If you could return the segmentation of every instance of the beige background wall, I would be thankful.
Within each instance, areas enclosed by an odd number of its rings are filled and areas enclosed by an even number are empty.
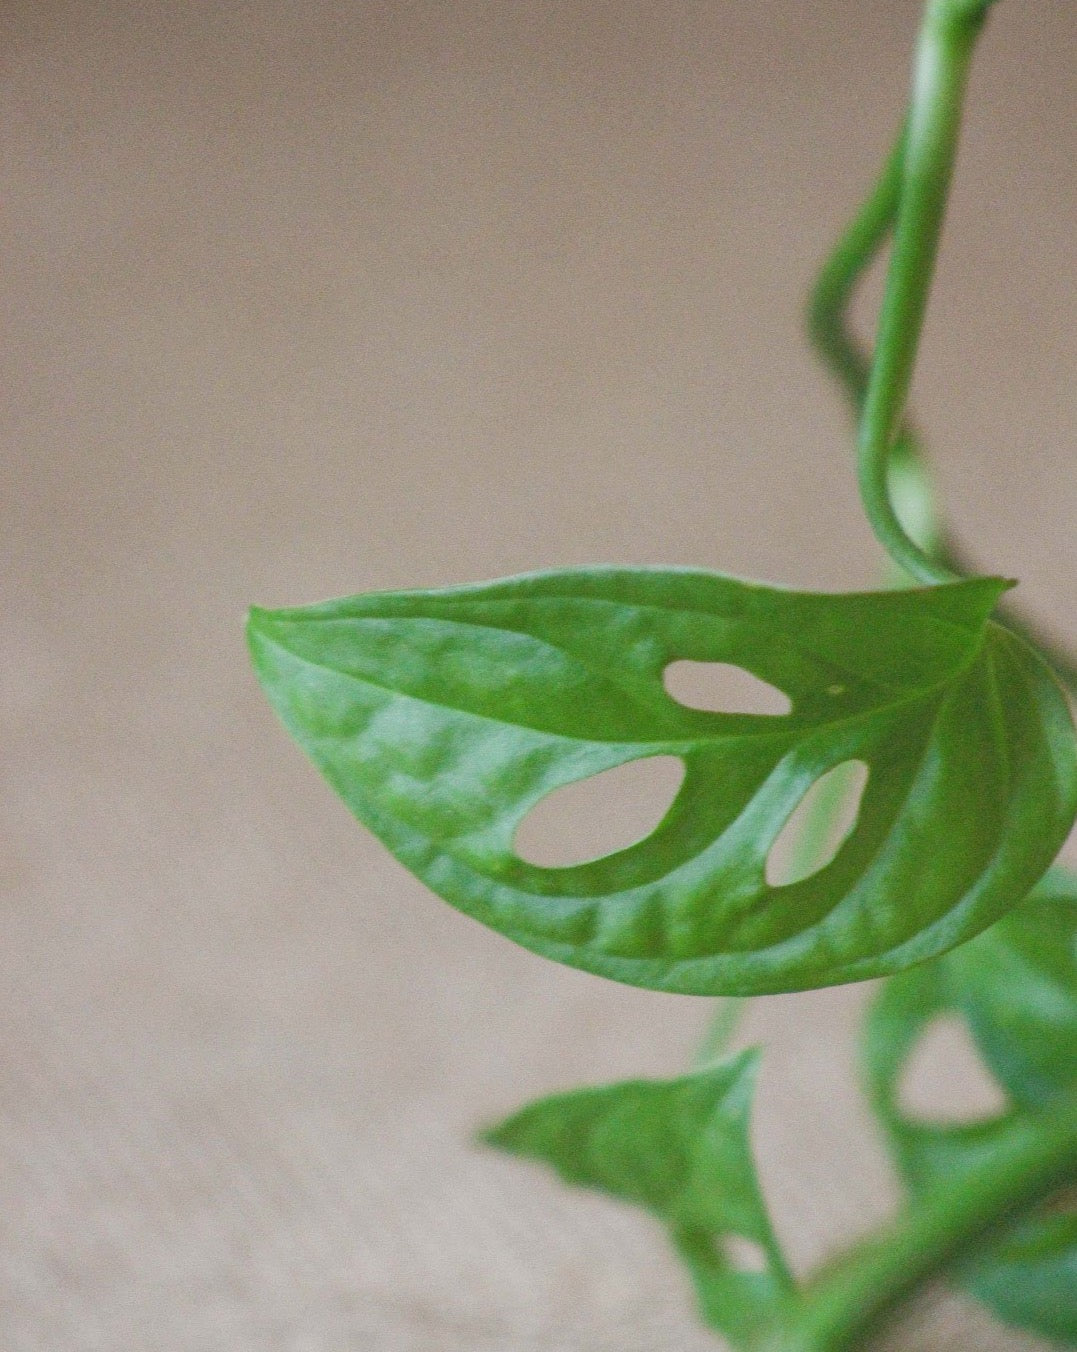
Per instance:
[[[871,585],[879,558],[856,505],[844,414],[799,341],[799,299],[814,266],[874,170],[898,117],[917,7],[913,0],[606,2],[39,3],[5,6],[3,78],[6,352],[2,551],[0,1033],[4,1106],[0,1208],[4,1348],[22,1352],[704,1352],[680,1278],[647,1220],[467,1146],[469,1129],[547,1088],[678,1069],[703,1028],[705,1003],[632,991],[543,964],[432,899],[352,823],[275,725],[248,672],[239,632],[243,607],[594,560],[690,563],[822,589]],[[1077,204],[1077,11],[1069,1],[1005,2],[986,36],[917,398],[952,521],[992,568],[1022,577],[1028,605],[1061,627],[1077,614],[1073,226]],[[742,1036],[771,1042],[758,1107],[758,1153],[783,1234],[800,1268],[886,1213],[895,1189],[851,1084],[852,1024],[864,990],[757,1001]],[[933,1304],[894,1337],[894,1348],[993,1352],[1027,1345],[952,1303]]]

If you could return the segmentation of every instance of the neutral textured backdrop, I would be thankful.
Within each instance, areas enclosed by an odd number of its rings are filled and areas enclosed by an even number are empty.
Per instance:
[[[680,1278],[648,1220],[468,1145],[470,1129],[542,1090],[682,1067],[705,1023],[705,1002],[631,991],[543,963],[457,915],[422,890],[352,822],[276,726],[247,669],[239,625],[248,601],[281,604],[371,588],[440,584],[583,560],[688,563],[822,589],[873,584],[879,557],[857,509],[844,414],[800,342],[800,296],[815,264],[874,170],[900,114],[916,0],[671,1],[351,0],[93,3],[38,0],[3,7],[6,393],[4,416],[0,1019],[2,1023],[1,1343],[25,1352],[705,1352]],[[1007,1],[985,40],[917,398],[951,519],[992,568],[1021,577],[1027,605],[1060,626],[1077,615],[1073,227],[1077,205],[1077,10],[1069,0]],[[757,1148],[783,1236],[801,1269],[885,1214],[896,1188],[852,1086],[853,1021],[866,992],[858,988],[756,1002],[741,1036],[770,1042],[758,1107]],[[998,1352],[1027,1344],[943,1299],[893,1334],[893,1348]],[[936,1061],[933,1079],[957,1103],[977,1088]],[[629,790],[606,808],[613,827],[647,807]]]

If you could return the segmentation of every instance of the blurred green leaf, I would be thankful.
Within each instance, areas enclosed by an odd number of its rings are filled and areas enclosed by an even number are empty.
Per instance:
[[[1036,1115],[1077,1091],[1077,878],[1053,870],[1026,903],[977,938],[941,958],[888,980],[868,1016],[864,1065],[873,1102],[884,1125],[899,1168],[914,1197],[929,1195],[934,1186],[989,1163],[1007,1130],[1018,1120],[1035,1121]],[[1077,1204],[1071,1195],[1025,1218],[992,1243],[989,1253],[964,1270],[962,1284],[1007,1322],[1069,1346],[1077,1346]],[[953,1125],[914,1119],[898,1103],[901,1078],[917,1042],[934,1019],[953,1013],[963,1018],[984,1061],[1007,1094],[1011,1107],[992,1120]]]
[[[564,1181],[604,1192],[644,1208],[664,1222],[677,1249],[689,1267],[705,1319],[738,1347],[747,1347],[783,1315],[793,1287],[769,1221],[756,1176],[748,1137],[750,1110],[758,1057],[751,1050],[673,1080],[633,1081],[550,1096],[526,1107],[483,1135],[486,1141],[503,1150],[552,1165]]]

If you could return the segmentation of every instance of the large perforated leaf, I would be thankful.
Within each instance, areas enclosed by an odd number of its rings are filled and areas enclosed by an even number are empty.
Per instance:
[[[1037,656],[988,618],[1006,584],[989,578],[913,591],[828,596],[784,591],[701,572],[597,569],[548,573],[448,591],[369,595],[300,609],[252,612],[248,634],[258,677],[285,724],[351,808],[419,878],[456,907],[538,953],[627,983],[707,995],[792,990],[888,973],[936,954],[978,933],[1022,898],[1052,861],[1077,811],[1073,726],[1061,693]],[[523,817],[552,790],[631,761],[659,755],[681,758],[686,774],[671,808],[648,838],[602,858],[567,868],[542,868],[519,857],[513,842]],[[772,887],[765,876],[770,848],[809,787],[829,770],[853,760],[870,771],[856,826],[831,861],[807,879]],[[792,709],[785,715],[722,714],[684,707],[663,686],[664,668],[679,659],[736,664],[786,693]]]

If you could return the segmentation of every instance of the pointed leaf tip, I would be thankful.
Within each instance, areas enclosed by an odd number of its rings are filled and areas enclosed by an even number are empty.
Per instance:
[[[791,1281],[768,1218],[752,1159],[748,1133],[751,1102],[759,1056],[754,1048],[674,1079],[632,1081],[557,1094],[531,1104],[482,1134],[484,1140],[498,1148],[551,1165],[564,1181],[606,1193],[644,1208],[665,1224],[677,1250],[690,1269],[705,1319],[740,1349],[749,1346],[762,1327],[777,1320],[791,1294]],[[745,1267],[739,1260],[747,1253],[751,1261]]]

